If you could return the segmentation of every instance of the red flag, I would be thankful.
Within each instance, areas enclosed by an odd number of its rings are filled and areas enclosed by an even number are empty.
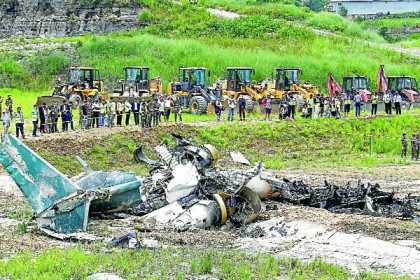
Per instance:
[[[377,92],[379,93],[381,90],[382,88],[384,94],[385,93],[386,93],[388,89],[388,85],[387,83],[385,74],[384,69],[384,65],[380,65],[378,72],[377,81],[378,79],[377,86]]]
[[[338,83],[335,81],[334,77],[330,74],[328,74],[328,89],[330,96],[335,96],[335,93],[336,91],[340,93],[341,95],[342,91],[342,90]]]

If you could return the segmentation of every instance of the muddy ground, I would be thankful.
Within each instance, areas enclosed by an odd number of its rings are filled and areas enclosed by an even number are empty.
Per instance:
[[[261,251],[271,253],[280,257],[291,256],[309,260],[319,256],[327,260],[349,268],[353,271],[367,270],[379,272],[386,271],[400,275],[420,276],[420,269],[411,263],[412,261],[420,263],[420,223],[389,218],[350,214],[335,214],[325,210],[284,204],[273,201],[265,201],[259,221],[271,223],[277,222],[277,226],[270,226],[269,233],[262,233],[246,229],[236,230],[226,226],[204,230],[194,230],[182,233],[169,230],[159,230],[148,232],[139,232],[139,238],[153,237],[163,244],[179,246],[186,245],[227,248],[237,248],[251,252]],[[44,248],[72,246],[72,243],[52,239],[36,229],[35,224],[30,218],[31,214],[30,207],[20,191],[4,170],[0,167],[0,259],[28,249],[35,252]],[[363,168],[343,167],[332,170],[324,168],[286,169],[273,171],[281,178],[300,180],[312,185],[321,185],[325,180],[338,185],[344,185],[349,181],[355,185],[359,179],[371,180],[380,184],[384,190],[393,191],[402,196],[407,194],[420,195],[420,163],[410,165]],[[140,223],[140,217],[130,216],[120,220],[110,220],[90,219],[89,232],[104,238],[110,238],[135,230]],[[32,140],[27,143],[36,150],[40,150],[43,143],[54,149],[63,141],[61,137],[55,135],[48,138]],[[351,242],[341,248],[332,240],[331,236]],[[277,204],[278,210],[266,211],[266,204]],[[98,141],[102,135],[94,135],[86,141],[93,142]],[[79,148],[76,141],[70,152],[77,153]],[[393,249],[385,252],[377,250],[387,247]],[[388,265],[395,261],[399,265]],[[273,218],[281,218],[280,222]],[[349,248],[355,248],[353,253]],[[19,225],[23,221],[25,226]],[[287,231],[291,234],[282,234]],[[362,246],[357,251],[358,245]],[[81,132],[77,135],[85,135]],[[274,237],[269,237],[274,233]]]

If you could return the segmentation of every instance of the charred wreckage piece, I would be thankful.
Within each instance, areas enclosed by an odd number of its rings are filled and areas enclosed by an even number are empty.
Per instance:
[[[230,223],[237,228],[256,220],[261,210],[261,199],[273,199],[287,203],[327,209],[339,213],[355,213],[409,219],[418,219],[420,197],[410,196],[398,198],[392,193],[380,191],[379,185],[361,182],[355,187],[348,186],[340,187],[326,183],[322,186],[312,187],[299,181],[280,180],[272,173],[265,170],[262,162],[257,162],[254,167],[246,170],[220,170],[215,167],[218,157],[218,151],[211,145],[198,145],[192,141],[175,134],[171,135],[176,139],[176,145],[171,148],[161,145],[154,148],[160,160],[152,160],[145,155],[142,146],[135,150],[134,158],[137,162],[151,165],[150,176],[138,177],[130,172],[115,171],[111,172],[94,171],[81,159],[77,157],[83,168],[83,173],[73,182],[13,136],[8,134],[2,137],[0,148],[0,160],[23,193],[34,211],[39,228],[48,233],[54,232],[67,234],[86,230],[89,216],[93,214],[120,211],[143,216],[143,223],[148,227],[154,228],[165,227],[182,231],[191,228],[203,228]],[[244,164],[248,163],[241,153],[231,153],[234,160]]]

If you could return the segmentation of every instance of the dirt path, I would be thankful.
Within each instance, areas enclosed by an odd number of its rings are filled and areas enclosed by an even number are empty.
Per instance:
[[[219,9],[216,9],[208,8],[207,11],[212,14],[218,17],[224,18],[227,19],[233,19],[242,16],[236,13],[223,10]]]

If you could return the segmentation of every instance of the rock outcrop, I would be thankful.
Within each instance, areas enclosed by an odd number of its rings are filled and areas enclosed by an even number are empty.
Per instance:
[[[15,37],[34,38],[61,37],[82,35],[88,32],[95,34],[127,30],[142,27],[138,20],[138,15],[142,8],[135,1],[129,0],[0,0],[0,39]]]

